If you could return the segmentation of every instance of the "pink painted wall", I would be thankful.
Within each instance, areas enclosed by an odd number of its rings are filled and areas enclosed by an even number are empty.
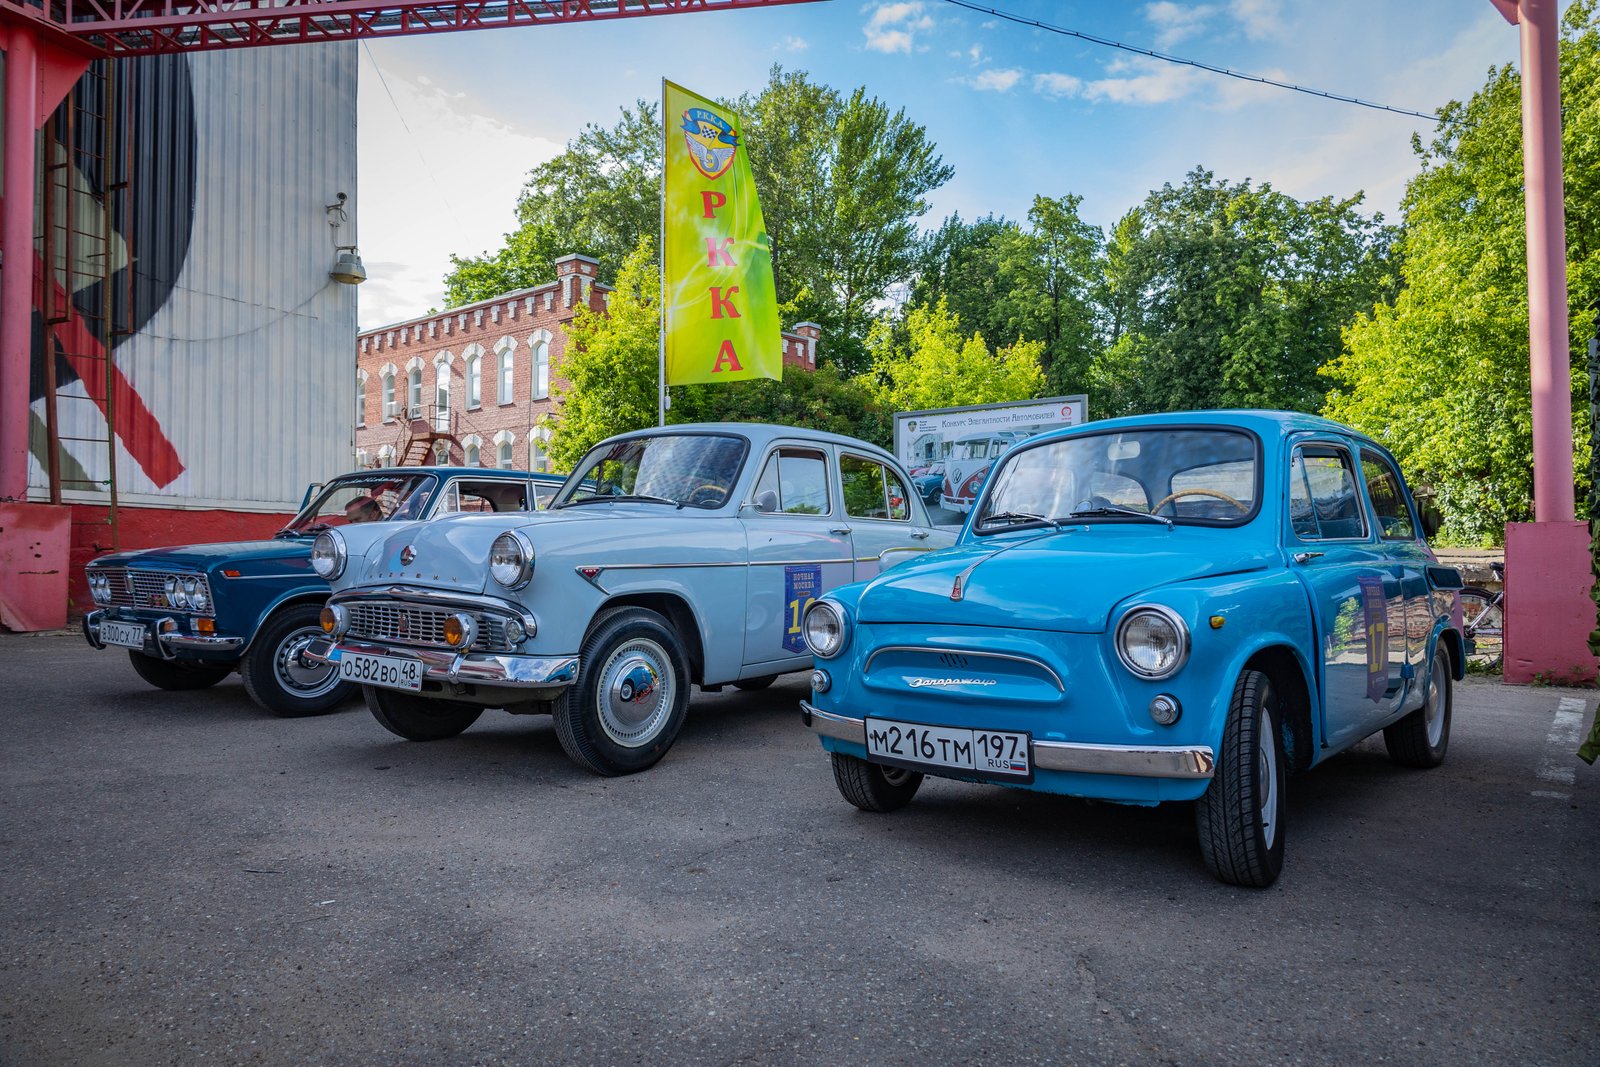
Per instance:
[[[1596,606],[1589,596],[1593,581],[1590,559],[1590,536],[1587,523],[1575,521],[1506,524],[1506,594],[1503,680],[1509,684],[1526,684],[1541,681],[1564,684],[1591,684],[1597,679],[1597,664],[1587,645],[1587,638],[1596,625]]]

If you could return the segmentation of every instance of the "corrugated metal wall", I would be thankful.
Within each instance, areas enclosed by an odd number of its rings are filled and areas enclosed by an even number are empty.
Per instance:
[[[307,482],[349,469],[352,451],[356,288],[329,279],[336,243],[325,209],[341,191],[350,193],[349,221],[337,231],[339,244],[355,244],[357,44],[339,43],[216,52],[141,61],[127,77],[132,178],[127,211],[140,216],[116,226],[135,268],[134,332],[114,347],[114,363],[149,414],[138,427],[131,406],[118,409],[116,484],[123,504],[286,510],[298,504]],[[82,424],[100,416],[93,404],[63,405],[64,436],[105,439],[106,428]],[[105,447],[76,444],[71,459],[98,478],[109,471]],[[40,499],[49,482],[36,460],[30,481]],[[150,457],[167,454],[165,467]]]

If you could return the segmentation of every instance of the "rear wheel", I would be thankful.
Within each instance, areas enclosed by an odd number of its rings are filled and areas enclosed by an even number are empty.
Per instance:
[[[553,714],[558,738],[565,753],[577,764],[604,776],[624,775],[644,770],[658,762],[672,746],[686,719],[688,700],[688,657],[672,625],[659,613],[640,608],[620,608],[598,615],[579,653],[579,679],[557,700]]]
[[[1423,707],[1383,730],[1385,746],[1392,761],[1403,766],[1419,768],[1433,768],[1443,763],[1448,747],[1453,697],[1450,652],[1442,641],[1436,645]]]
[[[445,739],[459,735],[477,720],[484,709],[480,706],[445,700],[429,699],[373,686],[362,686],[366,705],[378,722],[393,733],[405,739],[415,741],[429,741]]]
[[[918,772],[871,763],[856,757],[836,752],[832,754],[832,765],[837,788],[845,799],[861,810],[879,813],[890,812],[903,807],[911,801],[922,783],[924,775]]]
[[[1214,776],[1196,806],[1198,838],[1206,865],[1216,878],[1234,885],[1264,887],[1273,883],[1280,873],[1284,854],[1285,778],[1282,751],[1276,730],[1281,712],[1279,701],[1266,674],[1245,670],[1238,679],[1230,705]]]
[[[319,622],[321,606],[317,604],[300,604],[278,611],[262,625],[240,665],[240,672],[247,692],[258,704],[282,717],[298,717],[326,712],[349,698],[356,687],[340,679],[337,666],[331,663],[312,665],[301,663],[301,654],[312,640],[326,636]]]
[[[153,686],[168,691],[190,691],[204,689],[213,686],[232,673],[233,667],[171,661],[149,656],[139,651],[130,649],[129,656],[132,666],[142,679]]]
[[[1467,587],[1460,591],[1463,614],[1463,635],[1470,650],[1467,656],[1467,665],[1492,670],[1500,665],[1503,651],[1503,605],[1494,603],[1496,594],[1478,587]]]

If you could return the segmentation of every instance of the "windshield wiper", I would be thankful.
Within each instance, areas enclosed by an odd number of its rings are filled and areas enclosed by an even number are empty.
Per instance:
[[[1114,505],[1104,505],[1098,507],[1076,510],[1070,513],[1066,519],[1084,517],[1109,515],[1128,516],[1157,522],[1171,528],[1174,520],[1163,516]]]
[[[979,526],[987,526],[994,523],[1005,523],[1009,525],[1029,524],[1048,525],[1058,525],[1060,520],[1053,520],[1047,517],[1030,513],[1010,512],[1000,512],[984,516],[979,522]]]
[[[605,496],[599,495],[577,499],[570,499],[564,502],[561,507],[567,507],[602,502],[646,502],[670,505],[676,507],[681,507],[680,502],[674,499],[649,495],[625,494],[627,495]]]

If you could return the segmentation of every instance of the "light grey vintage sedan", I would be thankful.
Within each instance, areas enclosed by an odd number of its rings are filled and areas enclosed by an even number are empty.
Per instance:
[[[635,432],[607,439],[586,454],[545,512],[463,515],[397,528],[346,527],[323,532],[313,548],[313,564],[335,587],[321,620],[328,637],[310,644],[307,661],[335,663],[342,678],[361,684],[368,707],[383,726],[409,740],[434,740],[458,735],[488,708],[553,715],[559,740],[571,760],[602,775],[629,774],[652,766],[669,750],[685,720],[690,686],[761,689],[779,675],[812,666],[800,624],[809,603],[839,585],[871,577],[912,554],[953,544],[955,530],[934,528],[903,467],[885,450],[851,437],[779,426],[748,424],[693,424]]]

